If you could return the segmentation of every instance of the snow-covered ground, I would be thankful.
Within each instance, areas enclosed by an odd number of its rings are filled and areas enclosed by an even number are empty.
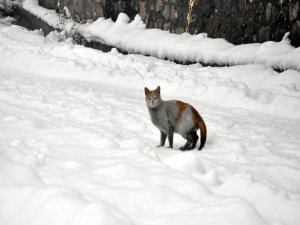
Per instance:
[[[0,225],[42,224],[57,225],[75,224],[100,225],[150,224],[163,225],[167,224],[194,225],[204,224],[253,225],[298,225],[300,221],[300,73],[294,70],[278,73],[263,65],[247,65],[221,68],[203,67],[199,64],[187,66],[140,55],[121,55],[115,50],[108,53],[73,45],[71,40],[56,42],[54,32],[45,39],[40,31],[28,31],[20,27],[0,25]],[[163,99],[179,99],[190,103],[198,109],[206,122],[208,129],[208,141],[203,151],[182,152],[177,149],[185,142],[176,134],[173,149],[155,147],[159,141],[159,132],[151,123],[144,100],[144,87],[155,88],[161,86]]]

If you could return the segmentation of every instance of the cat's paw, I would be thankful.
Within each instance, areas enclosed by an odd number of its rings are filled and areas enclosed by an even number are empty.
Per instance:
[[[179,150],[184,151],[186,151],[188,149],[184,146],[183,146],[179,148]]]

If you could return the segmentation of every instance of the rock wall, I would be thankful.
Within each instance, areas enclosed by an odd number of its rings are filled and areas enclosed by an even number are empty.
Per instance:
[[[256,0],[251,1],[247,0],[217,0],[213,1],[205,0],[199,0],[195,10],[197,17],[190,27],[190,32],[207,32],[210,37],[222,37],[231,42],[237,44],[241,43],[262,42],[270,40],[279,41],[281,40],[286,32],[290,32],[290,37],[293,41],[294,44],[300,45],[300,13],[299,8],[300,4],[300,0],[270,0],[266,1]]]
[[[73,18],[78,21],[82,21],[90,19],[94,20],[99,17],[111,18],[115,20],[120,12],[124,12],[133,18],[138,12],[146,24],[148,28],[157,28],[167,30],[174,33],[182,33],[186,31],[193,34],[204,32],[208,33],[208,37],[219,38],[224,38],[230,42],[236,44],[268,41],[269,40],[280,41],[286,32],[290,32],[290,38],[294,46],[300,46],[300,0],[197,0],[113,0],[39,0],[40,4],[47,8],[55,9],[59,12],[64,12],[64,7],[68,8]]]
[[[39,0],[39,4],[44,7],[50,9],[55,9],[57,12],[66,14],[66,8],[68,9],[72,16],[77,22],[89,20],[95,20],[100,17],[113,18],[111,19],[115,20],[120,12],[124,12],[132,18],[139,12],[133,10],[132,5],[132,0],[122,0],[118,1],[114,0]]]

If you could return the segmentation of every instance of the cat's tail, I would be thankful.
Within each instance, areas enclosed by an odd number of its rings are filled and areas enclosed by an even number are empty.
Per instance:
[[[198,122],[198,126],[200,130],[201,137],[201,141],[200,146],[198,149],[199,150],[201,150],[205,144],[207,136],[207,131],[205,123],[201,116],[199,116]]]

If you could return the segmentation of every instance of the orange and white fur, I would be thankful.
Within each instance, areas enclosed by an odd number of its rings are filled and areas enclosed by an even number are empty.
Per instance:
[[[195,108],[187,103],[175,100],[164,101],[161,98],[159,85],[156,90],[150,90],[145,86],[145,94],[146,102],[150,115],[152,121],[155,126],[159,129],[161,134],[160,143],[159,147],[164,146],[167,136],[169,143],[169,147],[173,149],[173,140],[174,132],[179,134],[187,140],[186,144],[179,149],[183,151],[194,149],[196,145],[199,138],[196,132],[200,128],[201,140],[199,150],[201,150],[205,144],[206,140],[207,133],[206,126],[202,118]]]

